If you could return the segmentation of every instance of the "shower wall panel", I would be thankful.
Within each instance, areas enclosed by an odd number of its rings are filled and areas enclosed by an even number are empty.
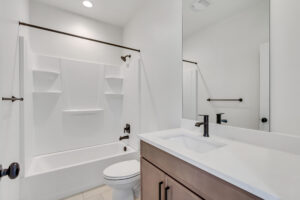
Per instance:
[[[26,82],[25,93],[27,101],[25,103],[26,109],[25,118],[32,118],[33,131],[25,133],[32,138],[32,144],[30,145],[32,157],[52,153],[109,143],[117,141],[121,133],[122,94],[122,83],[113,83],[111,87],[109,82],[106,78],[111,70],[115,75],[118,71],[118,77],[121,77],[120,66],[112,66],[104,64],[78,60],[41,55],[31,54],[32,59],[32,63],[28,65],[26,71]],[[112,87],[114,96],[107,95]]]

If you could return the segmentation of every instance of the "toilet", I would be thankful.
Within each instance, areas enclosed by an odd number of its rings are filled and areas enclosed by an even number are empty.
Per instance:
[[[130,160],[128,161],[120,162],[112,165],[108,167],[103,171],[104,179],[104,183],[109,186],[113,189],[113,196],[112,200],[134,200],[136,194],[136,197],[139,193],[140,183],[140,162],[136,160]]]

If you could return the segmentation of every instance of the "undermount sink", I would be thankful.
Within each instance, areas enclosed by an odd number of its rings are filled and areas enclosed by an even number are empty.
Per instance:
[[[160,138],[171,144],[178,147],[178,148],[182,147],[191,151],[193,151],[199,153],[203,153],[208,152],[215,149],[225,146],[225,144],[219,143],[212,141],[207,141],[210,139],[206,138],[200,138],[200,136],[194,136],[186,134],[183,134],[179,135],[175,135],[164,137],[162,137]]]

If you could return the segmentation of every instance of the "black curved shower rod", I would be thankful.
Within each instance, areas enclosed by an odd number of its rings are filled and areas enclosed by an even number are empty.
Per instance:
[[[129,50],[139,52],[141,52],[141,50],[129,47],[116,44],[99,40],[82,36],[65,32],[53,29],[48,28],[35,25],[27,23],[21,22],[19,22],[19,25],[25,26],[42,30],[56,33],[65,35],[82,39],[87,40],[112,46]]]
[[[197,65],[198,63],[197,62],[184,59],[181,61],[185,62]]]
[[[25,26],[42,30],[52,32],[69,36],[78,38],[87,40],[112,46],[129,50],[139,52],[141,52],[141,50],[125,46],[112,43],[99,40],[82,36],[74,34],[61,31],[44,27],[19,21],[19,25]],[[181,61],[197,65],[198,64],[197,62],[184,59]]]

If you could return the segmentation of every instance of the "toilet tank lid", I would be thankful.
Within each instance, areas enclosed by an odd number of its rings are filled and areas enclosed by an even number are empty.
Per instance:
[[[106,168],[103,172],[104,177],[110,178],[113,179],[119,179],[130,178],[136,176],[140,174],[140,162],[136,160],[130,160],[128,161],[120,162],[112,165]]]

